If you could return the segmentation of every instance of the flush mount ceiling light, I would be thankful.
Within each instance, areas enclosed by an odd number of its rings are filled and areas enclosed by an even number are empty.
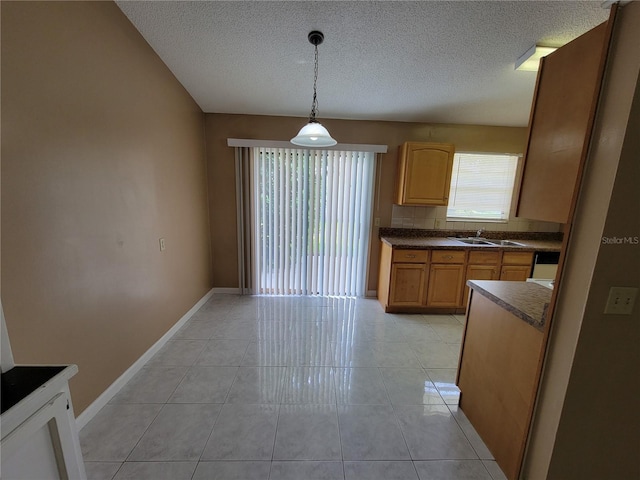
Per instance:
[[[336,140],[332,138],[326,128],[321,125],[316,119],[317,111],[317,88],[318,66],[318,46],[324,41],[324,36],[322,32],[318,31],[313,31],[308,34],[308,40],[315,47],[314,73],[313,96],[311,111],[309,118],[309,122],[300,130],[296,137],[292,138],[290,142],[295,145],[307,147],[329,147],[337,144]]]
[[[537,71],[539,68],[540,59],[556,50],[556,47],[541,46],[536,44],[534,45],[518,58],[515,64],[515,69],[522,71]]]

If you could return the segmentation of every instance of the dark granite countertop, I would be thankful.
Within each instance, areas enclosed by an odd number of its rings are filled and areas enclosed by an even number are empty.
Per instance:
[[[561,241],[551,241],[523,239],[519,239],[515,240],[509,237],[503,238],[506,240],[513,240],[523,245],[522,246],[502,245],[473,245],[465,244],[456,240],[439,237],[410,238],[404,237],[391,237],[385,236],[380,239],[385,243],[394,248],[411,249],[430,249],[432,248],[445,249],[489,250],[494,249],[501,249],[505,251],[533,250],[536,251],[555,251],[559,252],[561,249]]]
[[[16,366],[11,369],[1,374],[1,412],[3,413],[18,403],[66,368],[65,366]]]
[[[511,240],[521,244],[523,246],[501,245],[470,245],[447,237],[459,236],[466,237],[475,236],[475,232],[465,231],[426,230],[410,229],[402,229],[380,228],[380,240],[393,248],[412,249],[429,249],[433,248],[446,249],[484,250],[499,249],[506,251],[531,250],[538,251],[560,251],[562,243],[562,233],[533,232],[484,232],[482,236],[489,240]]]
[[[552,293],[552,290],[535,283],[518,281],[470,280],[466,284],[479,294],[484,296],[511,313],[541,331],[546,323],[546,316]]]

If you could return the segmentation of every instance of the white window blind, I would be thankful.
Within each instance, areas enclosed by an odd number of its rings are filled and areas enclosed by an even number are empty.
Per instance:
[[[449,203],[447,210],[447,218],[455,220],[473,220],[508,221],[518,161],[518,156],[501,154],[484,154],[456,153],[454,157]]]
[[[375,154],[370,152],[313,150],[262,147],[254,149],[252,167],[253,217],[252,240],[254,282],[254,292],[261,294],[289,294],[355,296],[364,295],[366,270],[371,224],[372,195],[375,167]]]

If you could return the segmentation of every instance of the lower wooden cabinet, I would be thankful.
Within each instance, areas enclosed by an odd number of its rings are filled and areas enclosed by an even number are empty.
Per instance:
[[[467,265],[462,302],[463,306],[467,306],[469,288],[466,286],[467,280],[498,280],[500,277],[500,270],[497,264],[493,265]]]
[[[533,258],[533,252],[504,252],[502,260],[502,266],[499,280],[510,281],[524,281],[530,277],[531,269]]]
[[[424,296],[427,274],[426,264],[414,263],[393,263],[391,269],[391,277],[389,299],[389,304],[397,306],[419,306],[424,305]]]
[[[467,280],[498,280],[500,277],[500,270],[499,266],[501,259],[501,251],[471,251],[469,254],[468,263],[466,268],[466,272],[462,297],[462,305],[466,307],[468,300],[468,296],[469,288],[466,286]]]
[[[426,307],[458,307],[461,302],[461,297],[463,288],[464,272],[464,264],[432,264],[430,267],[428,289]]]
[[[378,283],[378,298],[386,312],[403,311],[433,313],[464,313],[467,305],[468,289],[466,285],[467,280],[500,280],[523,281],[530,276],[533,252],[529,251],[503,251],[503,249],[479,250],[458,249],[454,250],[424,249],[395,249],[383,242],[382,247]]]

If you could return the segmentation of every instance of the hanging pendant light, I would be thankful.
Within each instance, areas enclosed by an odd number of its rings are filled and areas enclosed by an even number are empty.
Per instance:
[[[337,144],[336,140],[332,138],[326,128],[321,125],[316,119],[317,109],[317,93],[318,61],[318,46],[324,41],[324,36],[322,32],[318,31],[311,31],[308,36],[309,41],[315,48],[314,73],[313,96],[311,111],[309,118],[309,122],[298,132],[297,136],[291,139],[292,144],[305,147],[329,147]]]

